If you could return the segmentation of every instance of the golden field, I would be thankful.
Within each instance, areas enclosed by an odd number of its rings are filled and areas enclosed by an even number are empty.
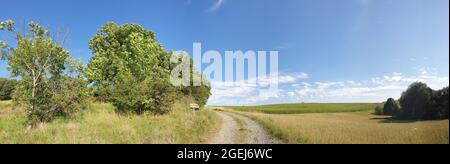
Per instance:
[[[431,121],[396,121],[392,120],[388,117],[376,116],[367,111],[366,112],[346,113],[331,113],[309,114],[289,114],[285,115],[275,114],[269,114],[242,112],[241,113],[254,119],[263,125],[272,134],[276,137],[281,139],[285,143],[329,144],[449,144],[449,120]]]

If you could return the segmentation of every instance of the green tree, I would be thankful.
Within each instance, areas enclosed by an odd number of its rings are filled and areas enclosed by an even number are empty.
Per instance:
[[[383,112],[384,115],[396,115],[399,111],[400,108],[398,104],[395,99],[391,98],[390,97],[384,105]]]
[[[54,42],[46,29],[36,23],[30,22],[28,31],[23,34],[15,31],[13,21],[9,20],[1,23],[0,29],[12,32],[16,38],[16,47],[11,47],[5,42],[1,42],[2,53],[2,57],[8,61],[8,69],[12,77],[19,77],[20,81],[14,94],[14,102],[23,106],[28,110],[28,120],[31,126],[38,122],[43,122],[50,121],[57,116],[68,116],[75,111],[83,109],[86,93],[84,90],[86,85],[78,72],[82,69],[80,63],[70,58],[70,54],[61,46]],[[78,76],[69,76],[75,74]]]
[[[437,101],[439,105],[438,104],[439,111],[441,111],[443,117],[441,118],[444,119],[449,119],[449,87],[445,87],[444,89],[440,90],[438,96]]]
[[[170,69],[170,62],[168,53],[163,48],[156,40],[155,35],[152,31],[147,30],[136,24],[130,24],[118,25],[114,23],[108,23],[100,29],[98,33],[90,40],[89,47],[94,54],[89,63],[86,73],[88,78],[93,85],[95,94],[104,100],[113,102],[118,111],[141,113],[148,111],[156,113],[164,113],[173,100],[171,94],[173,94],[169,81]]]
[[[0,78],[0,100],[10,100],[12,99],[12,95],[15,88],[17,84],[17,82],[16,80],[12,80],[4,78]]]
[[[399,117],[405,119],[425,119],[425,114],[432,108],[432,104],[433,90],[430,88],[424,83],[418,82],[411,84],[407,90],[403,93],[399,101],[401,106],[401,111],[400,109]]]
[[[428,110],[424,117],[427,119],[448,119],[449,117],[449,87],[447,87],[440,90],[436,91],[433,92],[432,104],[430,110]]]
[[[174,59],[184,60],[188,60],[188,65],[186,69],[189,69],[189,81],[187,87],[186,85],[182,85],[176,88],[184,95],[182,96],[191,97],[194,101],[194,102],[201,106],[207,105],[206,104],[211,94],[211,87],[209,82],[205,76],[199,72],[195,66],[194,67],[194,62],[189,56],[186,52],[181,52],[175,53],[171,53],[172,57],[174,56],[172,55],[179,55]],[[183,64],[182,61],[174,62],[174,60],[172,60],[170,68],[173,70],[178,66],[181,64]],[[200,85],[194,85],[194,79],[200,79],[201,81]],[[181,71],[179,75],[179,79],[183,77],[183,73]]]

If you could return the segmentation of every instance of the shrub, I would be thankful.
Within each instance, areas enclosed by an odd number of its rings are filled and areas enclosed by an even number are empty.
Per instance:
[[[0,100],[2,101],[6,100],[10,100],[12,99],[12,95],[15,88],[17,84],[17,82],[16,80],[12,80],[4,78],[0,78]]]
[[[383,110],[384,109],[380,106],[376,106],[374,110],[375,110],[375,115],[384,115]]]
[[[113,104],[116,108],[119,113],[131,113],[142,114],[145,112],[149,112],[155,114],[164,114],[169,112],[171,108],[175,98],[175,92],[173,87],[167,82],[162,82],[149,78],[143,81],[139,81],[133,78],[121,78],[113,91],[112,96],[112,100]]]
[[[384,105],[383,110],[383,114],[386,115],[396,115],[399,111],[400,108],[398,104],[395,100],[396,99],[391,98],[390,97]]]

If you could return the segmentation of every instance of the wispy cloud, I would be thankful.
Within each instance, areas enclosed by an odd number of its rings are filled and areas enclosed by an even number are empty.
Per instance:
[[[381,77],[377,77],[367,80],[357,82],[353,81],[325,82],[316,82],[311,84],[307,83],[298,84],[293,86],[295,89],[295,94],[290,94],[290,96],[298,101],[317,102],[380,102],[390,97],[399,98],[402,92],[413,82],[424,82],[434,89],[440,89],[448,85],[449,81],[449,77],[441,77],[426,71],[421,71],[413,76],[406,76],[401,73],[391,73]]]
[[[357,0],[362,4],[360,5],[367,6],[371,3],[371,0]]]
[[[281,50],[288,49],[292,48],[296,46],[296,43],[294,42],[286,42],[282,44],[275,47],[276,50]]]
[[[281,74],[277,76],[279,88],[270,92],[266,92],[260,93],[261,87],[254,85],[235,85],[231,87],[226,85],[213,85],[212,96],[210,100],[210,105],[255,105],[277,103],[308,102],[381,102],[390,97],[395,98],[399,98],[402,92],[406,90],[411,83],[416,82],[424,82],[434,89],[441,89],[449,84],[449,76],[439,76],[430,68],[417,69],[417,74],[409,75],[396,72],[377,77],[360,80],[336,81],[311,81],[308,74],[301,72],[299,73]],[[273,75],[261,80],[261,82],[270,84],[274,82]]]
[[[303,72],[297,73],[281,74],[273,75],[269,75],[265,77],[261,77],[257,79],[257,84],[251,82],[253,79],[243,81],[229,82],[212,82],[212,95],[209,101],[210,105],[253,105],[270,99],[279,98],[283,93],[284,95],[284,90],[278,89],[266,91],[267,87],[273,85],[282,85],[298,83],[301,80],[308,79],[308,74]]]
[[[213,12],[220,8],[223,4],[224,4],[225,0],[215,0],[214,4],[209,8],[208,8],[207,12]]]

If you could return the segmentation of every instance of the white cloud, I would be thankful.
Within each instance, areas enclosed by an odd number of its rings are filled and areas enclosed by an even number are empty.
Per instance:
[[[291,84],[299,82],[299,80],[307,79],[309,74],[302,72],[299,73],[296,73],[275,75],[271,75],[257,79],[252,79],[248,80],[231,82],[212,82],[212,94],[209,100],[209,104],[216,105],[247,105],[254,104],[268,100],[274,98],[279,98],[284,91],[285,90],[280,89],[268,90],[268,86],[276,85],[281,86],[279,85]],[[256,83],[252,82],[252,80],[255,80]]]
[[[402,80],[403,78],[403,77],[402,73],[392,73],[388,75],[386,75],[385,74],[384,79],[390,82],[397,82]]]
[[[399,98],[402,92],[406,90],[411,83],[416,82],[424,82],[434,89],[440,89],[449,85],[449,76],[438,76],[431,68],[418,69],[416,74],[409,76],[402,73],[394,72],[383,76],[370,78],[366,80],[328,81],[306,82],[310,75],[302,72],[298,73],[274,75],[261,80],[266,84],[275,84],[278,76],[279,89],[263,92],[265,88],[258,85],[249,85],[243,82],[237,82],[238,85],[231,85],[224,83],[213,83],[212,96],[210,100],[210,105],[255,105],[271,103],[306,102],[380,102],[384,101],[388,98]]]
[[[422,71],[414,76],[405,76],[401,73],[393,73],[386,75],[381,78],[377,77],[370,80],[366,80],[359,82],[352,81],[340,82],[316,82],[312,84],[306,83],[299,84],[294,86],[295,90],[295,96],[298,101],[327,102],[380,102],[390,97],[399,98],[402,92],[413,82],[424,82],[434,89],[440,89],[448,85],[449,81],[449,77],[441,77],[433,75],[426,71]]]
[[[223,4],[224,4],[225,0],[216,0],[212,6],[206,11],[211,12],[213,12],[220,8]]]
[[[288,94],[287,92],[288,96],[292,97],[295,96],[295,92],[288,92]]]

